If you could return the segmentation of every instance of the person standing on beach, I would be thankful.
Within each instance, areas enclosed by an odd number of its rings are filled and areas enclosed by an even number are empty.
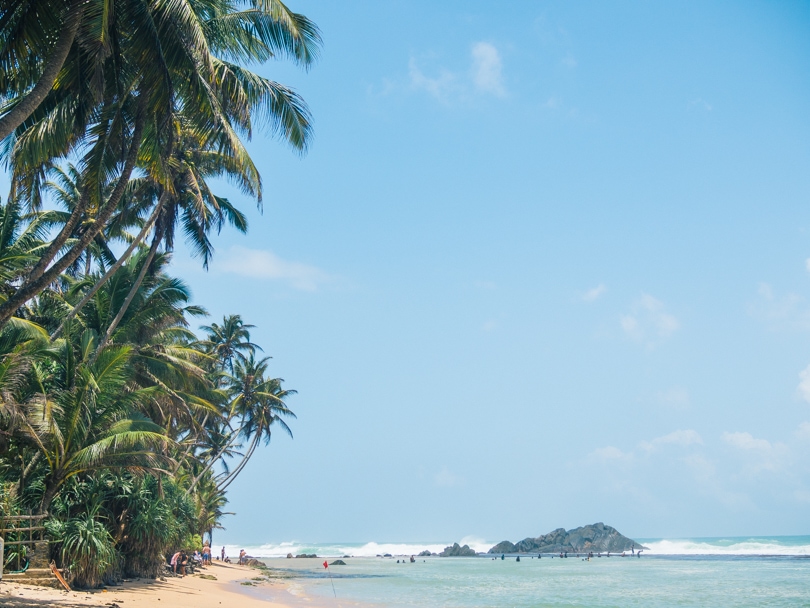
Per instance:
[[[177,568],[181,553],[180,551],[177,551],[172,557],[170,561],[170,565],[171,565],[174,573],[177,574]]]
[[[223,546],[221,550],[221,561],[223,561],[224,563],[225,557],[225,547]]]

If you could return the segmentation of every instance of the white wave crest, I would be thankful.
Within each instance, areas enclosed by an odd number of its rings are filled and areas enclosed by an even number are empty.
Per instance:
[[[416,555],[421,552],[427,550],[433,553],[438,553],[452,543],[384,543],[370,542],[363,544],[356,543],[311,544],[293,541],[274,544],[270,543],[254,546],[246,546],[226,545],[226,555],[231,556],[238,555],[241,548],[245,550],[249,556],[261,558],[284,557],[289,554],[295,555],[302,554],[315,554],[319,556],[330,557],[348,555],[356,557],[373,557],[387,554],[399,556],[405,556]],[[485,552],[494,544],[467,536],[460,544],[467,544],[476,551]]]
[[[642,543],[648,547],[651,554],[664,555],[764,555],[801,556],[810,555],[810,544],[786,544],[774,539],[692,539],[684,539],[680,540],[669,540],[647,541]]]

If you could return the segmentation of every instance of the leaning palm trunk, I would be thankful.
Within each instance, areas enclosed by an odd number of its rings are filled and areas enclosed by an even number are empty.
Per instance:
[[[65,326],[71,319],[75,317],[85,304],[91,300],[95,294],[115,273],[131,255],[134,250],[143,240],[157,219],[168,195],[164,191],[151,215],[139,233],[132,242],[127,249],[101,278],[85,295],[75,307],[67,314],[62,322],[50,337],[51,341],[55,340],[62,332]]]
[[[233,434],[233,438],[207,463],[203,469],[194,479],[188,489],[189,494],[193,490],[202,478],[222,457],[227,451],[234,446],[241,432],[241,428]]]
[[[146,121],[145,110],[145,100],[140,100],[130,147],[118,182],[107,203],[100,211],[94,222],[70,250],[43,272],[42,265],[49,263],[42,259],[35,267],[31,275],[9,299],[0,306],[0,329],[4,327],[20,306],[43,291],[66,269],[75,261],[104,227],[121,200],[132,172],[135,167]]]
[[[46,63],[45,68],[34,88],[0,119],[0,140],[5,138],[21,125],[36,109],[45,99],[50,92],[59,73],[67,58],[75,37],[78,31],[87,2],[83,0],[72,0],[67,9],[62,30]]]
[[[96,351],[97,354],[91,359],[91,363],[95,361],[96,356],[106,347],[113,333],[122,320],[132,301],[139,290],[155,256],[157,249],[162,237],[162,231],[156,231],[153,237],[152,245],[139,273],[126,298],[115,317],[108,328]]]
[[[246,465],[257,447],[261,437],[261,432],[257,432],[253,439],[250,447],[237,467],[232,471],[228,475],[224,480],[217,485],[217,490],[221,492],[227,488]]]

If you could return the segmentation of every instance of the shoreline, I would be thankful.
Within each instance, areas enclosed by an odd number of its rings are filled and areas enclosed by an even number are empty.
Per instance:
[[[0,583],[0,604],[6,608],[83,608],[87,607],[150,608],[160,607],[169,608],[219,608],[237,605],[241,608],[297,608],[303,604],[315,608],[319,605],[311,599],[295,595],[290,592],[290,583],[282,578],[263,578],[261,571],[253,567],[215,562],[197,574],[184,577],[168,577],[164,580],[135,580],[104,589],[66,591],[30,585],[20,582],[12,582],[5,578]],[[203,578],[200,574],[216,576],[216,580]],[[244,582],[252,583],[240,588]]]

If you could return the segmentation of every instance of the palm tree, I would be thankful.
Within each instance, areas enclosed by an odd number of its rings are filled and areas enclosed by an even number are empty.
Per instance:
[[[5,0],[0,4],[0,14],[4,15],[0,29],[1,48],[0,61],[5,76],[0,82],[0,95],[10,101],[0,119],[0,139],[4,139],[24,122],[48,95],[70,51],[79,28],[87,3],[82,0],[25,2]]]
[[[64,483],[76,475],[102,470],[158,471],[169,462],[161,455],[169,439],[160,427],[137,410],[138,401],[146,397],[140,389],[126,391],[128,365],[132,349],[122,346],[110,346],[90,365],[88,357],[95,351],[95,333],[87,329],[75,343],[61,339],[49,352],[51,361],[49,373],[40,365],[37,370],[44,391],[26,405],[23,429],[39,450],[47,464],[43,495],[39,506],[40,512],[46,513],[55,495]]]
[[[278,378],[266,379],[269,356],[256,361],[252,355],[247,360],[238,362],[233,375],[229,380],[228,390],[234,395],[231,405],[232,410],[236,411],[241,421],[238,434],[249,442],[248,448],[238,466],[222,478],[218,483],[219,490],[225,490],[244,468],[262,440],[266,444],[270,443],[272,426],[277,425],[292,438],[292,432],[283,417],[296,418],[295,414],[286,406],[285,399],[295,394],[295,390],[286,390],[282,388],[283,380]]]
[[[225,138],[229,153],[242,149],[237,132],[250,136],[255,122],[265,120],[299,150],[305,149],[312,128],[305,104],[294,92],[213,54],[243,62],[267,60],[282,51],[306,67],[314,58],[320,37],[314,25],[276,0],[253,0],[248,11],[235,11],[241,3],[224,0],[210,3],[172,3],[170,11],[162,12],[162,5],[143,6],[138,0],[128,0],[121,11],[87,11],[82,29],[90,38],[74,45],[77,60],[65,62],[59,86],[43,101],[7,147],[13,169],[12,194],[35,200],[43,166],[81,146],[89,150],[83,160],[82,193],[73,213],[17,291],[0,308],[0,326],[27,300],[39,293],[80,256],[111,217],[121,200],[135,165],[142,164],[146,172],[160,178],[176,140],[173,130],[165,128],[178,108],[184,108],[196,132]],[[97,219],[65,253],[59,254],[88,206],[98,205]],[[95,202],[101,184],[114,182],[109,198],[102,204]]]
[[[228,315],[223,318],[222,325],[215,323],[200,328],[207,333],[207,339],[200,343],[205,351],[224,363],[224,367],[232,374],[235,362],[245,362],[248,356],[254,356],[256,350],[262,350],[259,346],[250,341],[250,329],[254,328],[254,325],[244,323],[240,315]]]
[[[243,361],[236,361],[234,374],[225,377],[225,391],[231,395],[230,412],[228,416],[223,422],[223,430],[230,429],[222,433],[226,441],[215,455],[209,459],[206,465],[191,483],[190,490],[194,488],[213,466],[233,453],[240,440],[248,440],[248,447],[237,466],[230,472],[227,467],[217,481],[217,487],[223,491],[244,468],[262,440],[267,444],[271,437],[271,427],[277,425],[292,437],[292,432],[282,417],[296,418],[295,414],[287,408],[284,399],[297,393],[293,390],[282,389],[283,379],[266,379],[269,356],[256,361],[252,354]],[[231,423],[234,419],[238,420],[236,429],[231,430]]]

